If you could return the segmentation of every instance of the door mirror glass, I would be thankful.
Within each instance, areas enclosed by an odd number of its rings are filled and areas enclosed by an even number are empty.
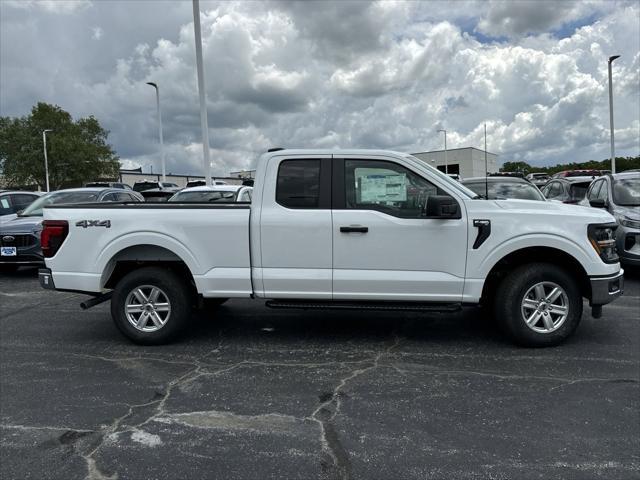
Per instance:
[[[459,206],[455,199],[446,195],[432,195],[427,199],[426,210],[426,218],[458,219],[462,218]]]

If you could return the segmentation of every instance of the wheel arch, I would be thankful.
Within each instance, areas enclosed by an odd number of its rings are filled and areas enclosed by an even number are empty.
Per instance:
[[[136,244],[121,249],[111,256],[102,270],[101,281],[100,283],[103,288],[111,289],[126,275],[132,271],[143,267],[152,266],[157,266],[166,268],[176,272],[195,287],[195,284],[192,272],[187,263],[179,255],[165,247],[152,244]]]
[[[516,268],[529,263],[550,263],[561,267],[566,270],[569,274],[577,278],[578,286],[583,297],[591,298],[591,287],[588,274],[580,262],[575,257],[563,250],[558,248],[546,246],[532,246],[518,249],[511,252],[504,256],[493,265],[488,274],[484,283],[481,296],[481,302],[492,299],[501,280],[510,272]]]

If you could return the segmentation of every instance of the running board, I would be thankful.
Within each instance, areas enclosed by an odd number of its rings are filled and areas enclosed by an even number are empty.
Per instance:
[[[275,309],[327,309],[350,310],[371,310],[394,311],[412,311],[435,312],[453,312],[461,310],[461,303],[438,303],[434,302],[428,303],[406,302],[365,302],[343,301],[317,301],[313,302],[292,300],[288,301],[284,300],[270,300],[265,303],[267,307]]]

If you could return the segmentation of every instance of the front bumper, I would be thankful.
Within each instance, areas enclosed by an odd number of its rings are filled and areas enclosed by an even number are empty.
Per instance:
[[[0,235],[0,246],[7,247],[16,247],[17,256],[0,256],[0,264],[9,265],[30,266],[44,265],[44,258],[41,251],[39,238],[35,234],[19,233],[4,234]],[[11,241],[6,239],[11,237]]]
[[[607,304],[611,302],[623,294],[624,288],[624,270],[620,270],[618,273],[610,276],[602,277],[590,277],[591,289],[591,293],[590,306],[599,306]]]
[[[616,247],[621,263],[627,266],[640,266],[640,230],[620,225],[616,231]]]

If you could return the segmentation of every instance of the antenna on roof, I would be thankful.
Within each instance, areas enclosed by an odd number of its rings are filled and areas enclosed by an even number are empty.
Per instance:
[[[284,150],[284,148],[280,147],[276,147],[272,148],[270,148],[266,151],[269,153],[272,152],[281,151],[279,150]]]
[[[485,197],[488,201],[488,176],[487,155],[487,140],[486,121],[484,124],[484,145],[485,167]]]

